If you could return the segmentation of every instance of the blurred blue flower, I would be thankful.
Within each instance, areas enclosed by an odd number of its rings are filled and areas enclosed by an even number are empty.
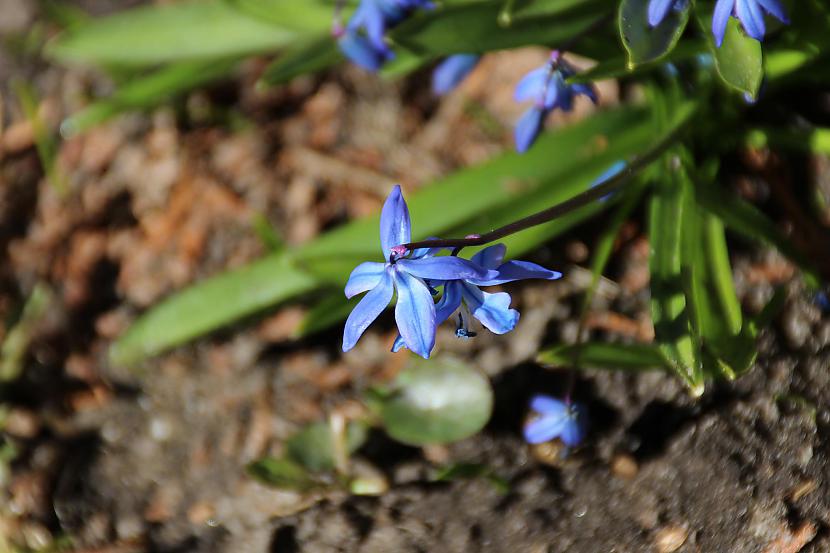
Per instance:
[[[591,188],[604,184],[608,180],[622,172],[627,167],[627,163],[621,159],[615,162],[591,183]],[[605,201],[612,196],[616,192],[612,192],[601,197],[599,201]]]
[[[338,45],[341,50],[351,61],[371,71],[377,71],[382,64],[393,57],[393,53],[386,44],[385,37],[387,29],[399,23],[417,8],[433,8],[432,2],[425,0],[361,0],[357,8],[346,26],[345,30],[337,28],[335,34],[338,40]]]
[[[351,350],[365,330],[389,304],[396,292],[395,320],[404,343],[410,350],[428,359],[435,342],[436,310],[432,297],[431,288],[425,281],[451,281],[459,279],[496,279],[499,273],[481,267],[470,261],[453,256],[434,257],[429,250],[417,250],[407,257],[407,249],[402,246],[411,240],[411,226],[409,212],[399,186],[396,185],[386,200],[380,218],[380,235],[381,247],[385,262],[364,262],[353,270],[345,287],[345,294],[347,299],[364,292],[368,292],[354,308],[345,324],[342,348],[344,352]]]
[[[763,11],[767,12],[785,24],[789,23],[782,4],[780,0],[717,0],[712,18],[712,31],[718,48],[722,45],[729,18],[734,15],[741,23],[747,35],[759,41],[763,39],[766,31]]]
[[[648,22],[651,27],[656,27],[661,23],[668,13],[670,9],[674,9],[676,11],[682,11],[686,6],[689,0],[650,0],[648,6],[647,14]]]
[[[546,442],[558,438],[568,447],[575,447],[583,440],[587,432],[587,411],[579,404],[564,401],[545,395],[537,395],[532,398],[530,405],[537,417],[524,426],[524,436],[526,441],[531,444],[536,444]]]
[[[474,69],[481,56],[474,54],[457,54],[448,57],[435,68],[432,79],[432,89],[435,95],[442,95],[446,94],[452,90]]]
[[[490,293],[480,290],[480,286],[493,286],[524,279],[536,279],[557,280],[563,275],[559,272],[550,270],[530,262],[515,260],[503,262],[506,251],[505,244],[497,244],[483,249],[472,257],[470,261],[481,268],[490,270],[491,274],[486,278],[469,278],[440,282],[437,286],[443,285],[443,296],[436,305],[436,326],[449,319],[455,312],[459,311],[456,335],[462,339],[477,336],[471,328],[472,317],[478,319],[487,329],[496,334],[504,334],[513,330],[519,318],[519,312],[510,308],[511,298],[507,292]],[[393,351],[397,351],[406,344],[399,335],[393,346]]]
[[[596,92],[592,84],[583,83],[577,84],[570,84],[565,81],[575,74],[575,70],[563,59],[558,51],[554,51],[546,65],[532,71],[524,76],[517,85],[514,94],[514,99],[519,102],[533,100],[535,104],[523,114],[517,123],[514,136],[517,151],[521,153],[527,151],[539,134],[546,116],[556,108],[569,112],[572,108],[574,96],[580,94],[587,96],[592,102],[597,103]]]

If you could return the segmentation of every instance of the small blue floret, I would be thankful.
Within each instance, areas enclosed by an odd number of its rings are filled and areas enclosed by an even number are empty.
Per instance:
[[[558,438],[568,447],[575,447],[581,443],[587,432],[587,412],[582,405],[544,395],[537,395],[532,398],[530,408],[538,416],[524,427],[524,436],[526,441],[531,444],[543,443]]]

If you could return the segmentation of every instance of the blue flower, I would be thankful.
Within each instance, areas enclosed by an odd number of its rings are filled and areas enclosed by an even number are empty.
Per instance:
[[[482,250],[473,256],[470,261],[483,269],[490,269],[492,274],[486,278],[467,278],[437,283],[437,287],[443,285],[443,295],[436,305],[436,326],[447,320],[457,311],[459,312],[456,335],[461,338],[469,338],[477,335],[471,328],[472,317],[478,319],[487,329],[496,334],[504,334],[513,330],[519,319],[519,312],[510,308],[511,298],[507,292],[490,293],[480,290],[479,286],[493,286],[524,279],[542,279],[553,280],[561,278],[562,274],[545,268],[531,262],[515,260],[503,262],[506,251],[505,244],[496,244]],[[405,344],[399,335],[391,351],[399,351]]]
[[[593,188],[601,185],[610,179],[616,176],[620,173],[627,167],[627,163],[621,159],[615,162],[598,177],[594,180],[590,186]],[[610,192],[610,193],[600,198],[599,201],[605,201],[612,196],[616,192]]]
[[[435,95],[442,95],[446,94],[452,90],[474,69],[481,56],[474,54],[457,54],[448,57],[436,67],[433,73],[432,84],[432,89]]]
[[[560,400],[546,395],[537,395],[532,398],[530,406],[538,417],[524,426],[524,436],[526,441],[531,444],[536,444],[545,442],[558,438],[568,447],[575,447],[583,440],[587,432],[587,412],[580,404]]]
[[[425,358],[429,357],[435,341],[436,311],[430,287],[425,281],[450,281],[458,279],[491,279],[497,277],[499,273],[482,268],[470,261],[453,256],[435,257],[428,250],[419,250],[406,257],[407,249],[401,245],[410,242],[411,230],[409,211],[401,193],[400,187],[396,185],[386,200],[380,218],[380,233],[381,249],[386,262],[364,262],[353,270],[345,287],[345,294],[347,299],[364,292],[368,292],[356,306],[349,316],[345,324],[342,348],[344,352],[351,350],[365,330],[388,305],[396,292],[395,320],[404,343],[409,349]]]
[[[357,8],[348,23],[345,30],[337,30],[338,45],[342,52],[353,62],[371,71],[377,71],[383,64],[394,56],[384,40],[387,29],[399,23],[417,8],[432,8],[433,4],[426,0],[361,0]]]
[[[648,6],[647,14],[648,18],[648,22],[651,27],[656,27],[661,23],[668,13],[670,9],[674,9],[676,11],[682,11],[686,6],[689,0],[650,0]]]
[[[517,123],[514,136],[517,151],[521,153],[526,152],[540,133],[544,120],[550,112],[557,108],[569,112],[573,106],[573,100],[576,95],[583,94],[596,103],[598,98],[592,84],[569,84],[565,81],[575,74],[575,70],[562,58],[559,52],[553,51],[550,60],[545,66],[534,70],[523,77],[517,85],[514,94],[514,99],[519,102],[534,100],[534,105],[525,112]]]
[[[715,6],[712,22],[712,31],[718,48],[722,45],[729,18],[733,15],[738,18],[747,34],[751,37],[759,41],[763,39],[766,31],[763,12],[766,11],[785,24],[789,23],[782,4],[780,0],[718,0]]]

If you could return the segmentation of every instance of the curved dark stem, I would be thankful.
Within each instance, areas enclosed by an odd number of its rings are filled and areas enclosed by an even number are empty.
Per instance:
[[[539,212],[480,235],[475,235],[467,238],[426,240],[408,243],[403,245],[410,251],[420,248],[451,248],[456,249],[487,244],[520,231],[551,221],[602,198],[626,184],[635,174],[659,158],[675,141],[678,136],[685,128],[685,124],[681,124],[650,150],[628,163],[622,171],[609,179],[570,199]]]

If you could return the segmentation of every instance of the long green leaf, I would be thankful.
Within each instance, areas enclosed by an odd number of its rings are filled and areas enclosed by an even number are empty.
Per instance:
[[[274,304],[294,296],[314,290],[319,284],[313,277],[297,269],[284,253],[276,253],[243,267],[206,280],[169,297],[141,317],[115,343],[110,352],[112,362],[119,365],[131,365],[148,356],[154,355]]]
[[[112,96],[92,103],[63,122],[60,130],[65,137],[84,131],[118,114],[131,110],[151,108],[191,89],[226,76],[231,73],[236,64],[235,60],[213,60],[209,61],[184,62],[171,65],[158,70],[149,75],[138,77],[119,88]]]
[[[649,233],[651,244],[651,308],[656,338],[664,354],[673,364],[675,372],[684,380],[693,395],[700,395],[703,391],[703,375],[699,347],[692,335],[683,282],[683,267],[691,261],[684,255],[683,238],[684,221],[690,206],[691,188],[687,180],[678,176],[678,171],[668,168],[665,178],[658,182],[649,207]]]
[[[501,3],[492,1],[460,4],[433,11],[419,13],[394,29],[389,35],[393,42],[422,55],[445,55],[464,52],[478,52],[536,44],[546,44],[555,45],[577,36],[597,22],[602,16],[596,2],[586,2],[573,9],[540,17],[516,19],[510,26],[504,27],[498,21]]]
[[[559,367],[565,366],[571,367],[575,358],[579,357],[579,368],[638,371],[647,370],[670,370],[674,367],[665,356],[660,347],[655,344],[636,344],[591,342],[586,344],[560,345],[541,351],[538,356],[539,362]]]
[[[300,36],[308,36],[309,30],[277,26],[259,21],[228,6],[220,0],[195,1],[191,1],[159,6],[142,6],[91,21],[69,29],[48,45],[47,52],[50,56],[64,62],[129,66],[143,66],[169,62],[232,57],[274,50],[290,44]],[[297,3],[293,9],[302,9]]]

